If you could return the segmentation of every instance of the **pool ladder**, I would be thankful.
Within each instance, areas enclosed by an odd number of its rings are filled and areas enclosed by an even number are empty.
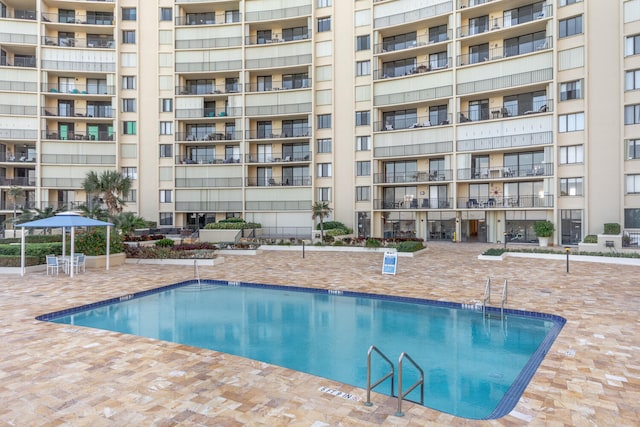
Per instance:
[[[420,404],[424,405],[424,372],[414,360],[406,353],[402,351],[398,361],[398,380],[397,411],[395,415],[401,417],[405,414],[402,411],[402,402],[410,392],[414,390],[417,386],[421,386],[420,393]],[[389,378],[391,378],[391,389],[390,396],[394,397],[394,391],[395,369],[393,364],[389,358],[385,355],[373,344],[368,350],[367,361],[367,399],[365,403],[366,406],[372,406],[370,398],[371,390],[373,389]],[[373,384],[371,382],[371,357],[374,352],[384,359],[390,367],[390,371],[385,374]],[[403,362],[405,358],[420,372],[420,379],[405,391],[403,391]]]
[[[485,286],[484,297],[483,295],[482,306],[483,316],[488,316],[486,308],[490,302],[491,294],[491,278],[488,278]],[[508,299],[508,282],[506,278],[503,284],[503,288],[501,300],[501,309],[500,311],[501,315],[501,319],[504,319],[504,309]]]
[[[197,261],[197,259],[194,259],[194,277],[197,281],[198,285],[202,284],[200,282],[200,280],[199,271]]]

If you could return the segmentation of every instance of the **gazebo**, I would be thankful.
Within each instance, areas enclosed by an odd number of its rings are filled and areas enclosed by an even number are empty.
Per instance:
[[[25,275],[25,228],[62,228],[62,236],[63,250],[64,252],[66,241],[66,229],[70,228],[71,241],[70,242],[70,259],[74,260],[75,244],[75,227],[107,227],[106,246],[106,270],[109,270],[110,236],[110,227],[115,224],[85,217],[75,212],[68,211],[59,213],[51,217],[15,225],[22,228],[21,239],[21,276]],[[70,269],[70,276],[73,277],[74,273],[73,264]]]

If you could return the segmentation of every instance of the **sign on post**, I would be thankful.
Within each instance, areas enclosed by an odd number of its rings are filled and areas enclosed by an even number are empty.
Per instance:
[[[383,261],[382,274],[391,274],[395,275],[397,267],[397,252],[385,251]]]

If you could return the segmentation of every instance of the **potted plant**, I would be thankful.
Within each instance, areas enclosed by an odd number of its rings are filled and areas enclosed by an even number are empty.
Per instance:
[[[535,234],[538,237],[540,246],[548,246],[549,238],[552,236],[555,229],[553,223],[550,221],[547,220],[535,222],[533,226]]]

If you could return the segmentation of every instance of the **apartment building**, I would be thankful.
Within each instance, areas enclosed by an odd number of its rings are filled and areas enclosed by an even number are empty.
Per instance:
[[[80,184],[88,171],[117,170],[134,180],[126,208],[164,227],[202,227],[207,223],[237,216],[263,224],[265,235],[310,237],[312,228],[311,205],[324,200],[332,207],[331,218],[351,226],[358,236],[417,237],[430,240],[535,242],[532,223],[546,218],[554,222],[556,244],[578,244],[586,234],[602,233],[604,223],[617,222],[633,237],[640,228],[640,53],[640,0],[614,1],[540,0],[185,0],[148,2],[129,0],[0,0],[0,220],[11,218],[17,207],[77,207],[88,202]]]

